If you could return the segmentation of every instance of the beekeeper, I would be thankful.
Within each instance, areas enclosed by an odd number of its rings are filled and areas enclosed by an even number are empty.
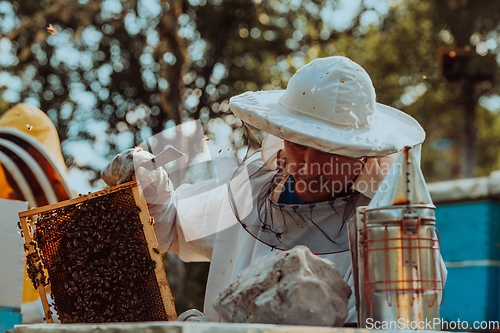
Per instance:
[[[356,207],[368,204],[380,185],[399,151],[406,146],[419,146],[425,138],[425,133],[417,121],[399,110],[377,103],[375,91],[370,77],[362,67],[345,57],[336,56],[314,60],[297,71],[290,80],[286,90],[249,92],[234,97],[229,101],[232,112],[243,121],[267,133],[261,149],[261,158],[241,165],[230,177],[229,185],[205,190],[202,184],[180,186],[177,190],[172,189],[166,173],[162,168],[152,172],[139,167],[135,175],[153,185],[144,190],[150,211],[155,220],[154,228],[162,252],[177,253],[183,261],[211,261],[205,300],[204,314],[213,321],[220,320],[211,305],[218,294],[246,267],[257,259],[300,244],[308,246],[312,252],[334,262],[347,283],[354,288],[346,224],[355,218]],[[130,179],[134,169],[133,161],[150,157],[146,152],[132,149],[119,154],[103,171],[101,176],[110,185],[120,184]],[[346,322],[356,322],[354,292],[349,301],[349,315]]]

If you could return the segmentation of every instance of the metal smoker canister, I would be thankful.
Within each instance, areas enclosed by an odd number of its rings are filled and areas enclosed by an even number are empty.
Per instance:
[[[357,261],[358,303],[358,321],[361,327],[365,327],[371,322],[387,323],[391,328],[426,329],[425,323],[432,322],[439,317],[439,308],[441,301],[443,287],[438,235],[435,225],[435,210],[413,151],[408,148],[399,156],[384,181],[385,189],[381,187],[368,207],[358,207],[356,229],[357,247],[351,250],[358,252],[352,257]],[[432,326],[433,331],[440,328]]]

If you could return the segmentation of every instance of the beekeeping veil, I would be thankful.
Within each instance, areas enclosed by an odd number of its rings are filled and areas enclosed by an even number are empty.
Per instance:
[[[346,221],[354,216],[356,206],[367,203],[379,188],[397,155],[406,146],[417,146],[418,156],[425,133],[417,121],[403,112],[375,101],[375,92],[370,77],[362,67],[349,59],[337,56],[317,59],[298,70],[290,80],[286,90],[249,92],[233,97],[230,101],[231,110],[238,118],[267,133],[261,150],[263,164],[260,168],[247,164],[245,171],[236,172],[231,182],[229,191],[233,210],[239,222],[256,239],[274,248],[286,250],[298,244],[307,245],[315,254],[323,254],[347,251],[348,247],[344,226]],[[354,181],[351,194],[324,202],[316,202],[304,204],[282,204],[278,202],[279,195],[288,177],[283,147],[283,139],[325,152],[355,158],[366,157],[366,163]],[[252,209],[242,204],[251,198],[240,193],[244,188],[252,188]],[[249,185],[245,185],[245,176],[250,180]],[[273,177],[265,176],[272,171]]]

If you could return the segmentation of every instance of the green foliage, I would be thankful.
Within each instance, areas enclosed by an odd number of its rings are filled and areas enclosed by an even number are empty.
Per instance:
[[[236,131],[231,140],[234,152],[243,145],[246,139],[240,123],[230,113],[228,102],[230,97],[248,90],[284,89],[289,79],[297,69],[314,58],[332,55],[345,55],[364,66],[373,79],[378,101],[403,110],[418,119],[428,134],[423,153],[423,168],[428,180],[456,178],[460,175],[464,105],[461,99],[463,82],[449,82],[441,76],[440,55],[457,47],[475,47],[484,54],[484,43],[496,40],[496,27],[499,17],[495,2],[448,1],[412,0],[394,3],[390,7],[368,1],[352,9],[352,20],[343,22],[334,12],[336,2],[293,1],[193,0],[189,1],[141,0],[38,0],[12,1],[10,18],[18,25],[1,24],[6,40],[11,40],[11,60],[3,61],[2,75],[8,74],[7,89],[11,82],[18,82],[18,90],[6,89],[0,104],[2,112],[11,104],[24,101],[39,105],[56,124],[68,166],[90,171],[92,181],[98,180],[98,170],[118,151],[137,144],[168,126],[192,119],[200,119],[208,136],[214,136],[210,122],[220,117]],[[478,173],[485,174],[498,166],[492,152],[480,149]],[[74,143],[85,142],[101,159],[85,160],[75,152]],[[493,122],[479,122],[479,146],[483,147],[487,136],[482,132],[494,133]],[[495,92],[494,83],[485,89],[481,83],[475,98]],[[46,29],[50,22],[59,32],[51,37]],[[3,10],[5,21],[9,16],[9,10]],[[497,52],[493,46],[487,53]]]
[[[361,64],[371,76],[377,92],[377,101],[400,109],[416,118],[428,134],[423,146],[422,167],[428,181],[458,178],[461,174],[466,108],[464,101],[464,87],[473,87],[472,99],[476,101],[477,153],[476,175],[485,176],[499,167],[500,121],[497,116],[500,106],[492,102],[499,95],[496,79],[476,80],[478,72],[496,68],[499,40],[500,2],[488,0],[450,0],[364,1],[347,12],[337,12],[338,8],[355,2],[344,1],[282,0],[184,0],[0,0],[0,114],[13,104],[23,101],[37,105],[47,113],[57,127],[68,167],[87,171],[91,183],[100,188],[98,172],[114,154],[139,143],[164,128],[192,119],[200,119],[209,137],[217,136],[212,124],[225,123],[235,131],[230,138],[233,152],[244,146],[246,139],[241,123],[231,115],[228,105],[230,97],[248,90],[284,89],[295,71],[316,57],[344,55]],[[171,280],[178,312],[193,307],[201,309],[208,265],[193,263],[172,273],[172,259],[165,260],[169,276],[186,276],[186,282]],[[450,83],[442,75],[443,58],[452,58],[452,52],[464,54],[471,59],[464,71],[454,68],[459,78]],[[46,29],[51,23],[59,33],[51,37]],[[87,159],[79,148],[83,145],[92,153]]]
[[[210,262],[200,262],[182,263],[177,255],[163,255],[163,262],[175,304],[177,314],[179,315],[183,312],[189,309],[196,309],[203,311],[205,288],[207,281]]]

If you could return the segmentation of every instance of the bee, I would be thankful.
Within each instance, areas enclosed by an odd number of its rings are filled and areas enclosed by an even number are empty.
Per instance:
[[[33,126],[29,124],[25,124],[27,125],[27,129],[30,130],[32,130]]]
[[[152,248],[155,253],[160,254],[160,251],[156,248]]]
[[[53,24],[49,24],[49,28],[48,26],[47,30],[51,35],[55,35],[57,32],[57,30],[51,25]]]

